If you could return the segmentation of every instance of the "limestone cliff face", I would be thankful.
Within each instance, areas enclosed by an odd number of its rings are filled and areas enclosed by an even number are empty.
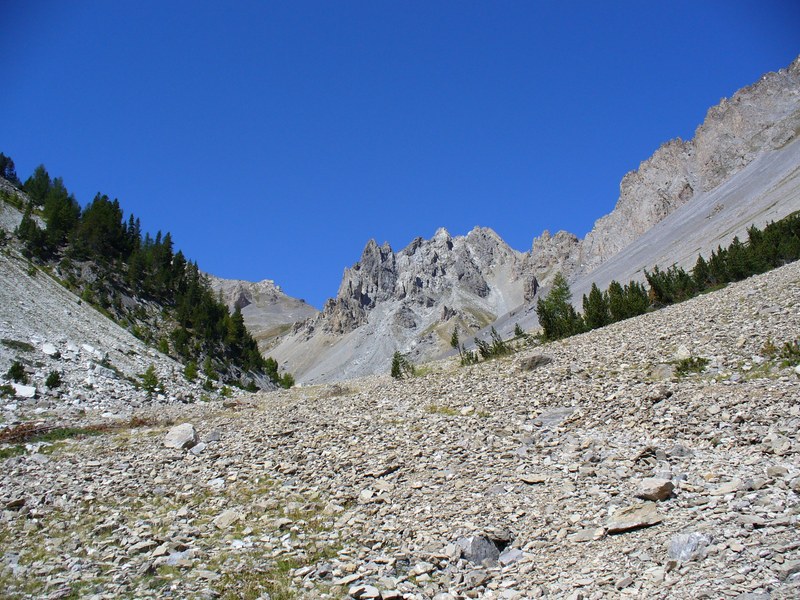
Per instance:
[[[751,163],[759,154],[784,147],[800,133],[800,56],[788,68],[764,75],[757,83],[737,91],[730,99],[724,99],[710,110],[691,141],[676,139],[664,144],[636,170],[625,175],[620,186],[620,195],[615,208],[610,214],[598,220],[581,244],[578,261],[574,260],[574,251],[570,249],[570,258],[557,258],[565,262],[569,273],[588,273],[627,246],[678,208],[688,202],[700,191],[709,192]]]

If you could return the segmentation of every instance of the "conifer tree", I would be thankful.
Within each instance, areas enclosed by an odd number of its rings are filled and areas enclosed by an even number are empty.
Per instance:
[[[585,294],[583,297],[583,317],[587,329],[593,329],[605,326],[611,322],[611,316],[609,308],[608,294],[601,292],[595,283],[593,283],[588,298]]]
[[[543,333],[544,338],[548,340],[556,340],[579,333],[584,329],[582,319],[571,304],[572,295],[567,281],[563,274],[559,272],[554,278],[551,289],[546,298],[538,300],[536,310]]]

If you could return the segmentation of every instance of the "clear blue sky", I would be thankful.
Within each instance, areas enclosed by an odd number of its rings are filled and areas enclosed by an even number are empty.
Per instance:
[[[3,59],[0,99],[0,150],[13,158],[23,179],[41,162],[85,204],[99,191],[119,199],[126,212],[138,215],[147,231],[171,230],[177,246],[209,272],[228,278],[273,279],[288,293],[319,306],[336,293],[343,269],[357,261],[368,238],[389,242],[397,251],[419,235],[430,238],[439,226],[463,235],[476,225],[492,227],[515,248],[526,251],[543,229],[565,229],[582,236],[617,202],[619,180],[671,137],[690,138],[709,107],[766,72],[787,66],[800,51],[800,3],[795,0],[610,2],[333,1],[75,1],[0,0],[0,55]]]

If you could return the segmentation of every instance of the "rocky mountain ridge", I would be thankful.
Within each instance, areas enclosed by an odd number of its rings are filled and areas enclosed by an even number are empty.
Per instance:
[[[538,326],[532,304],[538,285],[546,286],[558,270],[566,274],[574,284],[576,304],[603,266],[597,285],[606,285],[612,280],[643,279],[643,269],[690,261],[743,233],[751,224],[761,227],[770,219],[777,220],[800,208],[796,190],[800,182],[797,171],[800,166],[800,56],[788,68],[769,74],[711,108],[691,141],[671,140],[663,145],[635,171],[626,174],[620,185],[620,196],[613,212],[599,219],[583,240],[567,232],[543,233],[525,254],[511,249],[492,230],[477,228],[464,238],[453,237],[441,229],[430,241],[418,238],[397,254],[371,239],[357,264],[345,271],[337,296],[328,301],[320,314],[297,326],[270,350],[283,366],[296,374],[300,382],[322,382],[386,370],[393,351],[400,350],[420,362],[448,352],[450,335],[457,326],[465,339],[491,324],[507,336],[517,323],[530,330]],[[628,249],[644,238],[650,241],[628,257]]]
[[[358,374],[391,356],[396,349],[419,359],[429,358],[448,343],[455,327],[465,332],[480,329],[523,302],[533,286],[533,276],[526,270],[523,254],[512,249],[492,229],[476,227],[465,236],[452,236],[444,229],[439,229],[430,240],[417,238],[397,253],[387,243],[380,246],[372,239],[368,242],[358,263],[345,271],[337,296],[327,302],[319,315],[295,326],[290,334],[281,340],[269,351],[286,368],[295,369],[307,381],[325,380],[329,377],[344,378]]]

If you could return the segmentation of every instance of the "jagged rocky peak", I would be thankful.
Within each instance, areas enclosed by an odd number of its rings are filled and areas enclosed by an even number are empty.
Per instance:
[[[396,275],[395,255],[387,241],[380,247],[374,239],[370,239],[363,250],[360,261],[350,268],[346,269],[337,295],[337,299],[356,301],[362,307],[369,308],[373,307],[377,301],[385,300],[394,294]]]

